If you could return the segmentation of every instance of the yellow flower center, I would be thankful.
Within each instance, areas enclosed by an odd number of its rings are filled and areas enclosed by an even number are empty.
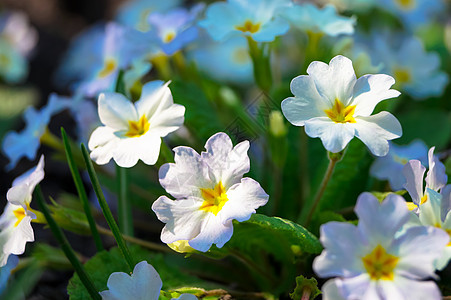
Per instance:
[[[129,131],[124,135],[131,138],[135,137],[138,137],[143,135],[149,130],[150,124],[147,119],[145,115],[144,115],[137,121],[129,121]]]
[[[0,54],[0,67],[5,68],[7,68],[10,64],[10,60],[8,56],[3,54]]]
[[[103,69],[98,73],[98,77],[100,78],[104,78],[114,72],[117,67],[117,63],[115,59],[109,58],[105,60]]]
[[[176,37],[176,33],[172,31],[167,32],[164,36],[163,39],[164,44],[165,43],[168,43],[172,41]]]
[[[427,194],[425,194],[421,197],[420,201],[420,205],[425,203],[428,199],[428,198]]]
[[[399,163],[403,165],[407,164],[408,160],[409,159],[396,155],[394,155],[393,158],[394,161]]]
[[[335,99],[334,106],[330,109],[325,110],[325,112],[330,119],[336,123],[356,123],[356,121],[353,116],[355,111],[356,106],[352,105],[345,107],[342,102],[338,99]]]
[[[450,236],[450,241],[447,245],[448,247],[451,246],[451,229],[446,229],[442,228],[441,224],[439,223],[437,223],[433,226],[435,227],[443,230]]]
[[[396,68],[394,71],[394,76],[395,80],[398,85],[402,85],[407,83],[411,81],[411,76],[409,71],[405,69],[401,68]]]
[[[260,30],[261,23],[255,23],[255,24],[251,21],[250,20],[246,20],[244,24],[234,27],[238,30],[239,30],[243,32],[247,32],[254,33]]]
[[[17,218],[16,224],[15,222],[14,227],[17,227],[26,215],[25,209],[22,207],[20,207],[16,209],[13,211],[14,216]],[[30,211],[31,209],[28,203],[27,206],[27,207]]]
[[[219,182],[213,189],[205,188],[201,188],[201,194],[204,201],[199,209],[204,211],[213,213],[216,216],[223,207],[228,200],[226,192],[222,182]]]
[[[238,48],[240,49],[236,49],[232,54],[232,58],[235,63],[240,64],[244,64],[250,61],[249,53],[248,53],[247,49],[243,48]]]
[[[380,280],[378,279],[387,280],[393,280],[394,276],[394,270],[399,260],[399,258],[386,252],[386,251],[381,245],[377,245],[373,251],[364,257],[362,257],[362,261],[365,268],[367,272],[372,280]]]
[[[397,4],[402,8],[400,9],[407,10],[413,10],[416,6],[416,0],[396,0]]]

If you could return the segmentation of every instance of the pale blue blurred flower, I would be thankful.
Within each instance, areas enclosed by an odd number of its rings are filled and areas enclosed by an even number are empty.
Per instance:
[[[0,268],[0,296],[6,289],[8,280],[10,276],[13,269],[17,266],[19,261],[18,256],[10,254],[8,258],[6,265]]]
[[[20,132],[11,131],[6,134],[3,140],[2,147],[3,152],[11,162],[5,167],[8,171],[14,168],[22,157],[25,157],[33,161],[36,157],[37,151],[40,146],[40,139],[44,133],[50,120],[53,115],[58,113],[71,105],[68,101],[59,99],[56,95],[52,94],[49,99],[49,101],[44,107],[37,111],[33,106],[26,109],[24,113],[25,124],[25,128]]]
[[[411,36],[407,36],[385,33],[374,33],[370,38],[371,44],[367,44],[368,50],[375,64],[382,63],[383,67],[382,72],[386,73],[394,77],[396,82],[395,87],[408,94],[416,100],[422,100],[426,98],[440,96],[444,90],[449,81],[448,75],[444,72],[440,70],[440,58],[438,54],[434,52],[426,52],[422,43],[418,38]]]
[[[38,40],[38,36],[37,31],[30,23],[28,17],[25,13],[18,11],[4,11],[0,13],[0,37],[6,41],[17,51],[24,57],[27,57],[31,55],[33,50],[36,45]]]
[[[389,141],[389,151],[387,155],[376,159],[372,165],[370,170],[370,174],[380,180],[388,180],[393,191],[395,191],[403,189],[406,182],[405,178],[402,172],[404,165],[408,163],[409,160],[416,159],[420,161],[423,165],[427,165],[427,157],[428,149],[425,143],[420,140],[416,140],[405,146],[399,146]]]
[[[282,8],[293,5],[291,0],[280,0],[276,1],[270,0],[256,0],[252,1],[234,0],[229,0],[225,2],[222,1],[213,3],[209,5],[206,11],[206,19],[199,22],[200,26],[205,28],[213,39],[219,41],[237,35],[244,35],[252,37],[256,42],[270,42],[274,40],[276,36],[285,34],[289,29],[289,25],[287,21],[280,17],[280,12]]]
[[[18,83],[24,80],[28,73],[28,63],[26,59],[15,49],[5,40],[0,38],[0,76],[5,82],[10,83]]]
[[[360,13],[366,12],[373,8],[375,5],[377,0],[325,0],[321,2],[329,3],[335,5],[339,11],[343,11],[362,12]]]
[[[102,291],[100,294],[103,300],[158,300],[162,286],[162,281],[159,275],[152,265],[148,264],[146,261],[142,261],[136,265],[131,275],[121,272],[114,272],[109,276],[107,284],[108,290]],[[172,300],[197,300],[196,296],[189,294],[183,294],[177,299],[172,298]]]
[[[151,34],[157,35],[157,41],[162,51],[167,55],[171,55],[189,43],[195,40],[198,36],[198,29],[195,23],[198,16],[205,6],[202,2],[189,10],[184,8],[176,8],[165,13],[161,13],[157,12],[153,13],[149,16],[148,20],[152,27]]]
[[[402,20],[403,24],[409,28],[415,28],[426,23],[433,21],[438,15],[446,10],[445,4],[443,0],[381,0],[376,2],[381,8],[390,11],[397,16]]]
[[[188,53],[188,57],[195,62],[200,71],[205,73],[212,78],[218,81],[245,85],[253,82],[253,68],[252,61],[250,57],[247,42],[245,38],[240,36],[235,36],[223,42],[206,41],[197,48]]]
[[[165,0],[163,1],[159,0],[131,0],[133,1],[128,1],[120,7],[116,18],[118,22],[122,24],[127,26],[132,27],[140,31],[145,32],[151,29],[151,27],[148,21],[148,18],[151,13],[158,12],[165,12],[172,8],[177,6],[183,1],[179,0]]]
[[[308,3],[295,5],[291,7],[287,7],[282,10],[282,16],[288,20],[292,26],[301,30],[324,34],[331,36],[337,36],[343,34],[349,35],[354,33],[354,27],[357,20],[353,17],[350,18],[339,15],[336,10],[335,6],[331,5],[327,5],[322,8],[319,8],[315,5]]]
[[[146,48],[133,42],[136,37],[137,32],[132,29],[125,28],[118,24],[114,23],[107,23],[105,30],[105,36],[103,42],[101,59],[95,62],[90,70],[90,74],[86,77],[85,81],[80,84],[77,90],[87,96],[94,97],[103,92],[114,91],[120,70],[125,70],[135,62],[133,73],[137,72],[142,76],[150,69],[150,65],[141,59],[144,55]]]

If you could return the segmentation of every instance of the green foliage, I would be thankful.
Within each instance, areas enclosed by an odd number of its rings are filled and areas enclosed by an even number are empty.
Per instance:
[[[421,139],[429,146],[436,146],[438,150],[445,149],[451,138],[451,116],[449,113],[442,110],[424,108],[420,110],[410,111],[407,113],[402,113],[397,116],[402,125],[403,131],[403,136],[395,143],[402,144],[406,144],[415,139]]]
[[[310,296],[309,296],[308,300],[312,300],[316,298],[322,292],[318,289],[317,284],[317,280],[314,278],[305,278],[305,277],[301,275],[297,277],[296,278],[296,286],[295,290],[291,293],[290,294],[291,299],[296,300],[298,300],[302,298],[304,292],[308,292]],[[306,300],[308,299],[304,299],[302,300]]]
[[[380,201],[378,202],[382,202],[388,195],[392,194],[396,194],[402,196],[408,192],[405,190],[399,190],[401,191],[391,192],[375,192],[377,191],[370,192]]]
[[[163,254],[157,254],[151,253],[137,246],[133,246],[129,248],[136,263],[145,260],[155,268],[159,274],[163,282],[163,289],[166,290],[174,289],[185,286],[204,286],[197,278],[183,273],[177,268],[171,267],[166,264]],[[107,290],[107,282],[110,275],[114,272],[128,272],[128,266],[121,254],[118,248],[114,248],[109,251],[103,251],[96,254],[95,256],[85,263],[84,267],[86,271],[90,276],[97,290],[100,291]],[[67,290],[71,300],[80,300],[89,299],[89,295],[76,273],[70,280]]]

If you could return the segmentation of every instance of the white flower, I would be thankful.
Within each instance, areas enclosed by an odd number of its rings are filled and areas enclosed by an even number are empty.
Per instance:
[[[115,272],[110,275],[107,284],[109,290],[102,291],[100,294],[103,300],[158,300],[162,286],[162,282],[160,277],[156,270],[144,260],[136,265],[131,276],[122,272]],[[172,300],[195,300],[198,298],[193,295],[189,294],[183,294],[178,298]]]
[[[152,206],[152,210],[157,214],[158,219],[166,224],[161,233],[161,240],[168,244],[182,240],[188,240],[189,246],[197,250],[205,252],[210,248],[213,243],[218,247],[222,247],[231,237],[233,233],[232,219],[240,222],[248,220],[258,207],[265,205],[269,197],[257,182],[250,178],[241,178],[249,171],[250,163],[247,153],[249,146],[249,141],[244,141],[234,147],[229,137],[224,133],[218,133],[209,138],[205,146],[207,151],[200,154],[188,147],[177,147],[173,149],[175,153],[175,163],[166,164],[161,167],[159,173],[160,183],[176,200],[172,200],[165,196],[159,197]]]
[[[359,218],[358,226],[343,222],[330,222],[321,226],[321,235],[320,239],[325,249],[322,254],[315,259],[313,266],[316,273],[321,277],[338,277],[326,282],[323,287],[324,299],[334,300],[343,299],[407,299],[411,300],[436,299],[441,299],[440,291],[434,281],[423,281],[424,279],[436,277],[434,273],[434,261],[441,256],[442,252],[449,241],[449,236],[443,231],[433,227],[418,226],[410,227],[399,235],[399,230],[409,219],[411,215],[407,208],[403,198],[392,193],[381,204],[371,193],[364,193],[358,198],[355,211]]]
[[[174,104],[171,92],[168,87],[168,83],[164,84],[160,81],[155,81],[144,84],[140,99],[134,104],[127,99],[122,94],[114,93],[101,93],[98,102],[98,108],[100,120],[105,126],[98,127],[91,135],[88,145],[91,152],[90,156],[97,164],[102,165],[107,163],[113,158],[120,167],[132,167],[140,160],[149,165],[155,164],[158,158],[161,144],[161,138],[176,130],[183,124],[185,108],[181,105]]]
[[[307,70],[308,75],[302,75],[293,79],[291,83],[291,91],[296,96],[285,99],[282,103],[282,109],[284,116],[295,126],[305,126],[306,133],[311,137],[319,137],[327,150],[335,153],[344,149],[351,139],[355,136],[365,143],[373,154],[377,156],[385,156],[389,151],[388,141],[400,137],[402,133],[401,125],[397,119],[389,113],[384,111],[377,114],[371,115],[376,105],[383,100],[399,96],[399,92],[390,88],[395,82],[392,77],[384,74],[365,75],[357,79],[351,62],[348,58],[339,55],[333,58],[328,65],[322,62],[315,61],[310,64]]]
[[[4,266],[7,262],[9,254],[19,255],[24,253],[26,242],[34,242],[34,234],[31,225],[31,220],[37,217],[30,207],[30,203],[32,199],[32,194],[36,185],[44,178],[44,156],[41,156],[38,164],[34,170],[31,170],[15,180],[12,187],[7,191],[7,198],[8,202],[3,213],[0,217],[0,267]]]

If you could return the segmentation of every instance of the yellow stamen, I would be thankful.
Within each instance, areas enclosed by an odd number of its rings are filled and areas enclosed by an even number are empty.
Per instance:
[[[373,251],[364,257],[362,257],[362,261],[365,268],[367,272],[372,280],[380,280],[378,279],[387,280],[393,280],[394,276],[394,270],[399,260],[399,258],[386,252],[386,251],[381,245],[377,245]]]
[[[428,198],[427,194],[425,194],[421,197],[420,201],[420,205],[425,203],[426,201],[427,203]]]
[[[104,68],[98,73],[98,77],[101,78],[107,77],[109,75],[114,72],[117,67],[117,61],[111,58],[109,58],[105,60],[104,64]]]
[[[239,30],[243,32],[247,32],[254,33],[260,30],[261,23],[255,23],[255,25],[252,21],[248,20],[247,19],[243,25],[235,26],[236,29]]]
[[[23,207],[20,207],[13,211],[14,214],[17,219],[16,224],[15,222],[14,227],[17,227],[26,215],[25,211]]]
[[[398,85],[402,85],[407,83],[411,81],[411,77],[410,73],[407,69],[401,68],[396,68],[394,71],[394,76],[395,80]]]
[[[414,0],[396,0],[396,1],[400,7],[404,10],[413,10],[416,6],[416,1]]]
[[[137,121],[129,121],[129,130],[125,135],[125,136],[133,138],[134,137],[138,137],[143,135],[149,130],[150,124],[147,119],[145,115],[144,115]]]
[[[335,99],[334,106],[330,109],[325,110],[325,112],[330,119],[336,123],[356,123],[356,121],[353,116],[355,111],[356,106],[352,105],[345,107],[342,102],[338,99]]]
[[[199,209],[204,211],[213,213],[214,215],[218,214],[228,200],[226,192],[222,182],[219,182],[213,189],[207,188],[201,188],[202,197],[204,201]]]
[[[172,41],[176,37],[176,33],[172,31],[167,33],[164,36],[163,41],[164,43],[168,43]]]
[[[417,205],[415,203],[411,202],[406,202],[407,208],[411,211],[415,209],[416,207],[417,209]]]
[[[409,159],[396,155],[394,155],[393,158],[394,161],[399,163],[403,165],[407,164],[408,160]]]

